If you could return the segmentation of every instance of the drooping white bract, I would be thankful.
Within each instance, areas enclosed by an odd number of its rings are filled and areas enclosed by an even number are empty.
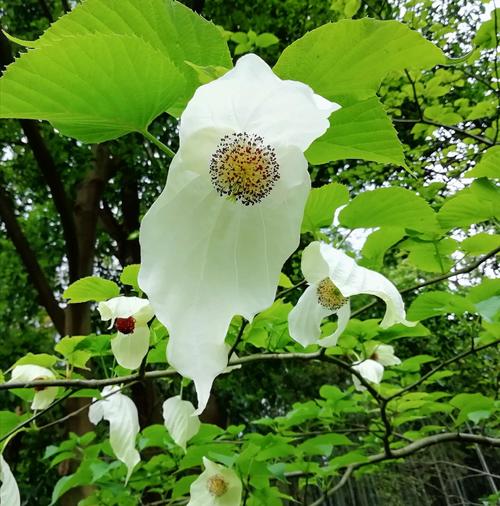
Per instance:
[[[158,318],[169,330],[168,361],[179,373],[194,380],[198,397],[198,413],[205,408],[214,378],[227,366],[227,350],[224,341],[232,316],[241,315],[249,320],[273,302],[281,269],[285,261],[298,245],[303,211],[310,187],[304,150],[329,127],[328,117],[338,106],[313,93],[309,87],[300,82],[280,80],[265,62],[255,55],[246,55],[224,76],[197,89],[179,121],[180,147],[171,164],[165,189],[142,220],[140,235],[142,261],[138,284],[148,296]]]
[[[13,368],[10,382],[31,382],[37,380],[51,380],[56,378],[52,371],[42,366],[31,364],[17,365]],[[57,395],[58,389],[57,387],[35,387],[35,391],[31,407],[32,410],[42,410],[48,407],[53,402]]]
[[[370,358],[355,363],[352,367],[354,369],[366,380],[372,383],[379,384],[382,380],[384,371],[384,367],[401,364],[401,360],[394,354],[394,348],[389,345],[380,344],[375,347]],[[366,390],[357,377],[353,375],[353,382],[357,390],[361,391]]]
[[[153,309],[147,300],[136,297],[129,297],[121,296],[99,303],[98,308],[102,320],[106,321],[110,320],[110,328],[115,327],[117,331],[117,336],[111,340],[111,347],[118,364],[128,369],[135,369],[139,368],[143,359],[148,352],[150,332],[147,323],[154,315]]]
[[[184,400],[179,396],[168,398],[163,404],[163,415],[165,426],[176,444],[186,451],[186,444],[193,436],[197,434],[200,428],[201,424],[198,417],[194,415],[195,409],[191,402]]]
[[[205,471],[191,484],[190,491],[190,500],[187,506],[240,506],[242,493],[242,485],[241,481],[234,471],[223,466],[216,464],[203,456],[203,463],[205,467]]]
[[[21,502],[19,489],[16,481],[11,471],[9,466],[0,453],[0,505],[4,506],[20,506]]]
[[[95,426],[103,419],[109,422],[110,426],[110,444],[117,458],[126,465],[128,470],[126,480],[127,482],[136,464],[140,461],[140,456],[135,447],[136,437],[140,429],[137,409],[133,401],[128,397],[121,393],[119,386],[105,386],[102,391],[102,399],[98,400],[89,407],[89,419]]]
[[[318,344],[325,347],[334,346],[347,325],[351,314],[349,297],[358,294],[370,294],[381,298],[386,304],[386,312],[380,324],[384,329],[399,322],[410,327],[417,323],[407,321],[403,300],[397,289],[389,280],[379,273],[357,265],[353,259],[341,251],[325,243],[314,241],[305,248],[302,255],[302,272],[309,285],[289,315],[289,330],[292,338],[303,345]],[[322,319],[335,313],[338,318],[338,326],[333,334],[320,339]]]

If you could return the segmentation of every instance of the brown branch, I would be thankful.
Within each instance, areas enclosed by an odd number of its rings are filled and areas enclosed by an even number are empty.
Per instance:
[[[53,291],[38,261],[35,253],[32,249],[19,223],[15,214],[13,201],[0,183],[0,216],[6,227],[7,233],[11,240],[24,265],[29,277],[37,292],[41,305],[45,308],[55,327],[59,334],[64,335],[65,323],[65,317],[63,309],[60,308],[54,296]]]

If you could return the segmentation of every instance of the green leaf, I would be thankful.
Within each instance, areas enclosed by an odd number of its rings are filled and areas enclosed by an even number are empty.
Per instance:
[[[497,8],[492,11],[491,15],[491,19],[484,22],[480,27],[476,35],[473,40],[474,45],[482,48],[489,49],[495,49],[498,43],[499,33],[495,34],[495,29],[497,26],[500,27],[500,8]]]
[[[423,38],[419,33],[396,21],[382,21],[366,18],[358,20],[347,20],[326,24],[308,33],[284,50],[274,69],[279,77],[303,82],[309,85],[319,94],[328,99],[337,101],[345,105],[374,96],[383,78],[390,72],[411,68],[426,69],[438,64],[446,64],[448,60],[441,50]]]
[[[26,413],[20,416],[12,412],[8,411],[0,411],[0,438],[7,434],[31,416],[30,413]],[[0,448],[1,451],[1,445]]]
[[[330,456],[334,446],[346,446],[354,444],[344,435],[332,433],[310,438],[298,446],[298,449],[308,455],[319,455]]]
[[[496,179],[500,178],[500,146],[494,146],[487,150],[479,162],[475,167],[464,174],[464,177],[471,177],[475,178],[482,177],[494,178]]]
[[[458,227],[464,227],[494,218],[500,220],[500,189],[485,179],[478,179],[472,183],[470,187],[462,190],[445,201],[444,205],[440,209],[437,216],[440,224],[447,229]]]
[[[349,159],[359,159],[392,164],[400,166],[405,166],[404,152],[391,121],[377,98],[373,97],[343,108],[333,113],[330,119],[331,125],[325,134],[316,140],[306,152],[306,157],[311,164],[321,164],[336,160]]]
[[[90,276],[78,280],[70,285],[63,293],[63,297],[69,299],[69,303],[78,303],[92,301],[103,301],[111,298],[116,297],[120,294],[120,290],[117,284],[109,280],[106,280],[98,277]]]
[[[133,264],[125,266],[120,277],[120,282],[125,285],[132,286],[134,290],[138,293],[142,292],[141,291],[138,285],[138,276],[140,268],[140,264]]]
[[[484,278],[480,284],[471,288],[467,297],[469,299],[473,302],[477,303],[495,296],[500,296],[500,279],[497,278],[495,279]]]
[[[403,361],[402,363],[396,367],[400,370],[408,372],[417,372],[420,370],[420,366],[423,364],[435,361],[437,359],[429,355],[424,354],[422,355],[417,355]]]
[[[349,199],[349,192],[346,186],[336,183],[330,183],[319,188],[315,188],[311,190],[306,203],[301,230],[302,233],[308,232],[314,232],[323,227],[327,227],[331,225],[333,221],[335,210],[339,207],[347,203]]]
[[[219,66],[231,68],[232,63],[227,44],[218,28],[212,23],[207,21],[181,3],[170,0],[150,0],[143,2],[136,0],[87,0],[57,21],[35,42],[36,46],[56,45],[61,39],[69,37],[78,37],[89,34],[114,35],[130,35],[142,40],[148,45],[160,52],[165,58],[173,62],[182,74],[184,85],[178,92],[174,103],[168,106],[171,114],[178,116],[185,106],[199,84],[195,71],[187,65],[185,61],[201,66]],[[167,76],[162,85],[164,94],[172,82],[172,76]],[[142,82],[146,80],[140,64],[132,74],[141,77]],[[156,101],[160,95],[152,95],[149,100]],[[122,61],[114,58],[122,64],[126,64],[127,60]],[[137,93],[143,93],[140,87]]]
[[[456,421],[456,425],[460,425],[468,420],[470,420],[477,424],[481,420],[489,417],[494,410],[494,400],[479,393],[463,393],[455,396],[450,400],[450,404],[460,410],[459,414]]]
[[[390,226],[398,226],[410,229],[425,231],[434,230],[437,226],[436,215],[426,201],[411,191],[403,188],[392,187],[390,188],[382,188],[362,193],[357,196],[340,212],[339,220],[342,225],[351,228],[366,228]]]
[[[13,366],[24,365],[36,365],[47,368],[52,368],[56,363],[58,359],[56,356],[43,353],[38,354],[29,353],[23,357],[22,357],[15,362]]]
[[[438,241],[425,241],[414,239],[408,239],[401,244],[400,248],[409,251],[407,260],[417,268],[427,272],[436,272],[444,274],[450,270],[454,263],[450,255],[457,249],[457,241],[451,238],[445,238]]]
[[[461,249],[471,255],[480,255],[491,251],[500,246],[500,235],[490,234],[483,232],[475,235],[466,239],[460,243]]]
[[[256,46],[260,48],[265,48],[278,43],[279,42],[279,38],[273,34],[271,33],[266,33],[268,32],[260,34],[256,37],[255,44]]]
[[[467,311],[472,313],[476,312],[474,305],[465,298],[455,294],[445,292],[433,291],[429,291],[421,294],[413,301],[408,311],[408,320],[422,320],[443,314],[452,313],[460,315]]]
[[[138,37],[119,35],[98,35],[65,37],[64,43],[30,50],[8,67],[1,79],[2,118],[44,119],[50,121],[53,126],[64,134],[88,142],[100,142],[118,137],[133,131],[144,131],[154,118],[171,106],[184,88],[184,78],[169,58]]]
[[[359,263],[364,266],[377,270],[383,266],[384,256],[387,250],[399,242],[405,235],[405,230],[401,227],[383,227],[369,234],[366,240],[361,251],[363,258]]]
[[[66,336],[59,341],[53,349],[65,357],[69,364],[73,365],[74,367],[86,369],[86,364],[93,354],[89,351],[77,350],[77,348],[81,343],[87,339],[87,336],[71,336],[73,337]]]

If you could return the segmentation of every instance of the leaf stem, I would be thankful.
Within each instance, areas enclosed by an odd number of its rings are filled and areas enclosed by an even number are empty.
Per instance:
[[[146,130],[142,131],[141,132],[141,133],[144,137],[157,146],[157,147],[171,158],[175,157],[175,152],[172,150],[153,135],[149,132]]]

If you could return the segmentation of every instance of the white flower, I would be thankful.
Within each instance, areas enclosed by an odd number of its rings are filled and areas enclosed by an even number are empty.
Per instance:
[[[0,454],[0,505],[4,506],[19,506],[21,505],[19,488],[7,462],[4,459],[2,454]]]
[[[376,346],[370,358],[355,363],[352,367],[355,370],[366,380],[372,383],[378,384],[382,381],[384,370],[384,366],[399,365],[401,361],[394,353],[394,348],[389,345],[380,344]],[[362,391],[366,389],[356,376],[352,376],[354,384],[357,390]]]
[[[242,484],[239,478],[234,471],[217,464],[204,457],[203,462],[206,470],[191,484],[190,491],[190,500],[187,506],[240,506],[242,493]]]
[[[30,364],[25,365],[15,366],[12,371],[11,382],[26,382],[26,383],[38,380],[51,380],[56,378],[52,371],[44,367]],[[57,395],[58,391],[58,387],[34,387],[35,392],[31,406],[31,410],[42,410],[48,407],[53,402]]]
[[[341,251],[327,244],[318,242],[313,242],[304,249],[302,256],[302,272],[309,285],[289,315],[289,330],[292,338],[303,345],[318,344],[325,347],[334,346],[347,325],[351,313],[350,308],[349,297],[358,294],[370,294],[381,298],[386,304],[386,312],[380,324],[384,329],[397,323],[401,323],[408,326],[413,326],[417,323],[407,321],[402,297],[394,285],[381,274],[357,265],[353,259]],[[321,323],[324,318],[333,314],[337,314],[338,320],[338,327],[332,335],[320,339],[321,331]]]
[[[111,347],[118,364],[127,369],[135,369],[139,368],[143,359],[148,352],[150,332],[147,323],[154,315],[153,309],[147,300],[136,297],[128,297],[120,296],[98,304],[98,309],[102,320],[106,321],[110,320],[110,328],[115,327],[117,331],[117,336],[111,340]]]
[[[118,386],[105,386],[101,394],[103,398],[93,403],[89,409],[89,420],[96,426],[103,418],[110,423],[110,444],[117,458],[126,465],[128,470],[126,480],[127,482],[136,464],[140,461],[140,456],[135,447],[136,437],[140,430],[137,409],[133,401],[128,397],[122,394]]]
[[[201,424],[198,417],[194,415],[195,409],[191,402],[184,400],[179,396],[168,398],[163,404],[163,414],[165,425],[175,443],[186,451],[186,445],[187,441],[197,434],[200,428]]]
[[[304,150],[329,127],[328,117],[338,106],[314,94],[309,87],[301,83],[279,79],[265,62],[255,55],[246,55],[224,76],[198,89],[180,119],[180,147],[171,164],[165,189],[142,220],[140,236],[142,262],[139,277],[140,287],[148,296],[158,318],[169,329],[169,339],[167,351],[169,363],[181,374],[194,380],[198,397],[198,413],[205,408],[213,381],[227,366],[227,350],[224,341],[232,316],[241,315],[249,320],[273,303],[282,265],[298,245],[303,212],[310,186]]]

